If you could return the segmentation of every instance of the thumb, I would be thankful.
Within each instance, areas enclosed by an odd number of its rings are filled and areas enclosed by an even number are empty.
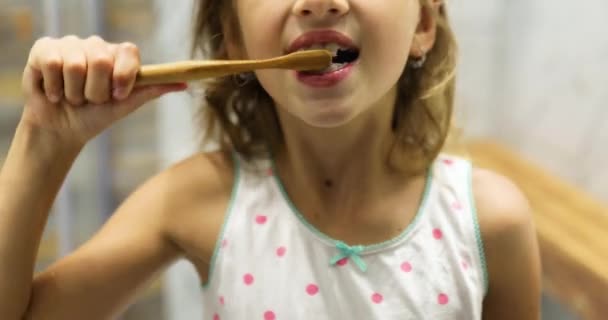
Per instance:
[[[186,90],[189,87],[184,83],[178,83],[174,84],[151,85],[136,87],[126,99],[119,102],[116,106],[116,115],[120,117],[126,116],[143,105],[152,100],[156,99],[165,94],[172,92],[178,92]]]

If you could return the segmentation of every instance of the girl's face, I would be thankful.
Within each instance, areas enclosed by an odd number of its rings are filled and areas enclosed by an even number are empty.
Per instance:
[[[235,0],[235,8],[240,24],[241,44],[232,46],[232,52],[239,51],[242,58],[258,59],[279,56],[292,51],[323,46],[331,50],[345,49],[347,60],[357,58],[350,63],[333,67],[342,69],[320,75],[304,74],[289,70],[264,70],[256,72],[259,81],[279,107],[313,127],[335,127],[345,124],[363,112],[382,102],[393,103],[396,91],[396,84],[404,69],[409,55],[421,51],[413,40],[419,24],[421,9],[419,0],[385,0],[381,1],[359,0]]]

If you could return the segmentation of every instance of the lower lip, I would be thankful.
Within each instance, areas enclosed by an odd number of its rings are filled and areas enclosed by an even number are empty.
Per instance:
[[[349,63],[341,69],[334,71],[322,74],[309,74],[301,72],[296,72],[296,76],[299,81],[304,84],[312,87],[319,88],[326,88],[334,86],[338,84],[345,79],[352,73],[355,63]]]

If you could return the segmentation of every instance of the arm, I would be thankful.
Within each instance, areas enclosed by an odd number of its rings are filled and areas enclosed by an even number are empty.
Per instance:
[[[53,144],[52,139],[47,139],[38,131],[19,125],[9,152],[0,173],[0,243],[0,285],[0,313],[10,319],[20,318],[29,302],[33,269],[40,240],[49,210],[65,176],[77,155],[80,149]]]
[[[77,152],[37,140],[33,131],[20,127],[17,131],[15,141],[7,158],[0,176],[0,251],[5,258],[0,265],[0,310],[7,319],[19,319],[27,311],[29,319],[105,319],[120,310],[133,296],[139,287],[147,281],[164,266],[177,257],[178,252],[163,236],[162,229],[164,212],[167,205],[164,200],[163,175],[151,180],[126,201],[107,224],[94,238],[73,254],[55,264],[32,280],[36,253],[52,201]],[[37,147],[38,141],[44,145]]]
[[[52,204],[67,172],[85,143],[116,121],[124,117],[148,101],[172,91],[181,90],[184,86],[156,86],[133,88],[136,73],[139,67],[139,57],[136,49],[132,44],[111,45],[96,37],[82,40],[72,36],[61,39],[40,39],[32,48],[23,76],[25,103],[22,116],[0,175],[0,314],[3,319],[83,319],[106,318],[121,308],[141,284],[177,256],[177,252],[163,236],[162,227],[163,212],[167,211],[163,195],[163,178],[154,179],[133,196],[98,235],[81,249],[34,278],[33,271],[40,240]]]
[[[172,204],[168,202],[172,195],[167,188],[170,178],[168,173],[163,173],[147,182],[130,196],[117,210],[96,235],[74,252],[34,277],[26,319],[111,319],[123,311],[150,282],[166,267],[182,254],[165,232],[166,218]]]
[[[107,319],[123,309],[149,280],[165,266],[176,258],[180,253],[163,234],[164,217],[168,206],[165,186],[168,174],[161,175],[151,180],[131,196],[117,211],[110,220],[95,237],[72,254],[56,263],[40,274],[33,278],[33,269],[38,246],[52,200],[76,152],[55,152],[58,148],[48,148],[49,154],[43,154],[29,142],[33,133],[20,129],[0,177],[0,218],[0,251],[5,258],[0,265],[0,308],[5,319],[21,319],[23,314],[28,319]]]
[[[479,220],[483,240],[489,276],[489,289],[483,305],[483,319],[499,320],[504,319],[536,320],[540,318],[541,273],[540,268],[540,260],[536,236],[529,204],[517,187],[506,178],[485,170],[475,170],[473,177],[473,185]]]

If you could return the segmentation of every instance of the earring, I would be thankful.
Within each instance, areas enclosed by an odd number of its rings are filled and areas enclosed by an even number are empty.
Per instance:
[[[410,66],[415,69],[419,69],[423,67],[427,58],[425,53],[424,55],[420,57],[416,57],[415,59],[411,59]]]
[[[418,47],[418,51],[420,52],[421,56],[410,59],[410,66],[415,69],[419,69],[423,67],[427,59],[427,53],[422,49],[420,45],[416,42],[416,44]]]

